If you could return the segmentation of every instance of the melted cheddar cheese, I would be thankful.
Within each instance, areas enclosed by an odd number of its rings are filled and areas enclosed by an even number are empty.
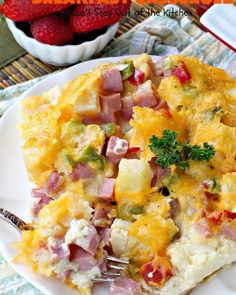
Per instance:
[[[178,132],[178,139],[183,142],[186,138],[186,127],[184,124],[184,120],[180,117],[178,113],[174,111],[171,113],[171,117],[167,114],[161,110],[160,111],[156,111],[150,108],[134,107],[134,111],[133,118],[130,122],[130,124],[133,128],[129,134],[131,146],[136,146],[141,148],[141,157],[148,161],[153,157],[153,155],[148,146],[150,142],[149,141],[151,135],[155,135],[161,138],[164,129],[176,131]]]
[[[131,224],[128,230],[129,236],[134,236],[139,242],[145,245],[150,248],[153,254],[154,255],[165,248],[173,238],[174,235],[176,234],[178,230],[174,223],[172,219],[164,219],[157,216],[149,215],[145,215],[140,217],[137,221]]]
[[[63,86],[50,91],[44,95],[27,98],[22,104],[22,122],[21,126],[24,157],[30,180],[44,193],[49,175],[54,171],[64,178],[60,189],[52,194],[52,200],[40,210],[37,230],[23,232],[21,241],[15,244],[20,254],[16,258],[30,264],[35,271],[47,276],[58,274],[53,268],[45,246],[50,238],[64,238],[73,220],[83,219],[91,224],[97,208],[109,209],[109,204],[103,205],[104,199],[99,199],[100,188],[107,178],[115,178],[115,184],[108,200],[114,202],[112,213],[108,217],[112,219],[111,232],[111,244],[115,255],[131,259],[131,266],[139,269],[145,264],[151,261],[157,266],[161,263],[167,273],[175,259],[167,255],[169,249],[173,252],[173,245],[182,239],[187,239],[185,235],[194,224],[212,213],[235,212],[236,207],[236,81],[224,71],[202,63],[194,57],[171,56],[166,59],[169,65],[179,66],[184,63],[190,77],[185,83],[175,74],[165,78],[157,73],[156,65],[148,55],[142,55],[133,60],[133,65],[137,71],[141,72],[140,83],[147,85],[148,94],[144,93],[144,99],[149,96],[156,99],[156,104],[151,107],[141,107],[143,101],[135,100],[140,92],[139,84],[133,81],[134,75],[123,81],[123,91],[119,91],[121,108],[115,114],[111,125],[100,121],[104,115],[102,102],[103,96],[115,93],[102,93],[102,73],[108,69],[124,69],[131,60],[102,65],[93,71],[78,77]],[[151,135],[161,138],[164,130],[176,131],[178,142],[202,146],[206,142],[214,146],[215,154],[209,161],[188,160],[189,167],[184,171],[173,164],[164,171],[155,165],[155,156],[149,147]],[[127,151],[119,161],[109,158],[107,148],[111,134],[123,140],[127,140]],[[73,177],[73,171],[85,166],[95,172],[93,177]],[[82,292],[78,284],[79,276],[75,271],[68,281]],[[130,110],[134,113],[130,121],[124,116],[125,108],[137,104]],[[100,244],[95,258],[102,259],[104,244]],[[214,234],[220,234],[221,224],[214,227]],[[158,287],[163,288],[166,280],[162,278]],[[173,268],[174,276],[178,271],[178,265]],[[83,273],[84,277],[88,278],[91,273]],[[115,150],[122,151],[122,144]],[[159,103],[166,106],[159,109]],[[114,102],[110,96],[112,108]],[[157,177],[157,183],[152,182]]]

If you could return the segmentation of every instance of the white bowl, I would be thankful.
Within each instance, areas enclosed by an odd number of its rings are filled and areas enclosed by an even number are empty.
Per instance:
[[[200,19],[201,24],[213,35],[231,49],[236,52],[236,40],[235,36],[236,20],[236,7],[232,4],[226,4],[228,5],[220,4],[216,4],[212,6],[203,14],[203,15]]]
[[[63,66],[77,63],[79,61],[83,61],[88,60],[92,55],[96,54],[102,50],[114,36],[118,28],[119,23],[113,24],[112,26],[108,27],[105,33],[98,36],[92,41],[87,41],[78,45],[74,45],[54,46],[42,43],[31,37],[28,37],[22,30],[18,29],[13,21],[6,18],[8,26],[14,37],[17,42],[27,51],[34,56],[46,63],[52,64],[58,66]]]

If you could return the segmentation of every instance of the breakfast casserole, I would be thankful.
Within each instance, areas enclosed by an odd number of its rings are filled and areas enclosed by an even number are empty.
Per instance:
[[[103,64],[91,72],[79,76],[65,85],[57,87],[42,95],[27,98],[22,103],[22,121],[20,126],[24,143],[22,148],[29,178],[34,185],[32,192],[32,211],[35,229],[23,231],[21,241],[14,243],[18,252],[14,261],[29,264],[34,271],[47,277],[55,276],[70,286],[78,289],[79,294],[90,294],[94,279],[100,277],[107,269],[107,256],[111,255],[129,262],[119,278],[115,279],[111,285],[109,295],[136,295],[141,294],[174,295],[186,294],[203,280],[223,267],[236,262],[236,80],[222,70],[202,63],[196,58],[177,55],[155,60],[145,54],[133,59],[129,58],[116,63]]]

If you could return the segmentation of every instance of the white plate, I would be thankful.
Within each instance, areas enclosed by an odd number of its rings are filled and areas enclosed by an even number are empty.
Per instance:
[[[211,33],[217,38],[230,48],[236,51],[236,6],[232,4],[215,4],[204,13],[200,20],[201,24]]]
[[[26,172],[22,156],[20,135],[17,127],[20,121],[19,110],[19,101],[4,114],[0,121],[0,207],[7,209],[11,211],[25,220],[30,220],[29,211],[30,189],[30,184],[27,178]],[[11,261],[14,255],[14,250],[9,245],[20,237],[18,233],[14,228],[0,220],[0,251],[5,258],[18,273],[40,290],[46,295],[78,295],[77,291],[71,289],[56,279],[42,277],[32,272],[29,267],[18,264],[13,264]],[[89,71],[103,62],[111,61],[114,62],[125,57],[111,58],[93,60],[76,65],[52,76],[40,82],[25,93],[20,99],[33,95],[39,95],[55,86],[62,84],[72,79],[78,75]],[[211,290],[216,295],[233,295],[236,291],[236,266],[228,271],[222,274],[208,284],[201,285],[200,287],[193,291],[192,295],[203,295],[210,294]],[[108,286],[100,286],[95,288],[94,294],[99,295],[104,295],[108,294]]]

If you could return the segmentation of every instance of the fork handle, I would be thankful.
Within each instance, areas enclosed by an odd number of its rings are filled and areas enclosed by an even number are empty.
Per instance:
[[[1,208],[0,209],[0,217],[4,220],[11,224],[12,225],[21,232],[21,231],[26,230],[32,230],[33,228],[32,226],[28,224],[18,217],[12,213],[5,209]]]

